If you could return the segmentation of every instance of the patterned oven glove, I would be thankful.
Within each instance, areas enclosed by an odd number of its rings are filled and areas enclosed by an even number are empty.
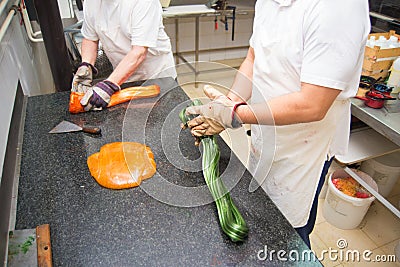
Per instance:
[[[78,67],[78,68],[73,78],[72,86],[71,91],[74,92],[86,93],[86,92],[92,85],[93,79],[93,75],[96,75],[98,71],[97,70],[92,64],[86,62],[82,62]]]
[[[106,80],[103,81],[98,83],[94,86],[88,89],[84,96],[83,97],[80,102],[84,107],[85,105],[85,111],[87,111],[93,108],[99,108],[101,109],[107,107],[113,94],[121,89],[118,85],[110,81]]]
[[[238,128],[242,126],[242,123],[236,113],[236,109],[241,105],[247,105],[243,102],[237,103],[232,101],[216,89],[209,85],[205,85],[203,90],[207,97],[209,97],[212,101],[204,105],[198,106],[191,106],[186,109],[186,115],[199,115],[187,123],[191,129],[191,133],[196,137],[212,135],[218,134],[227,128]]]

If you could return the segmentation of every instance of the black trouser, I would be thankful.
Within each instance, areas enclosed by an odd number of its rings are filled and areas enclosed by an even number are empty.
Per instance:
[[[311,250],[311,246],[309,236],[313,230],[315,224],[317,212],[318,202],[319,195],[324,184],[325,178],[325,177],[334,158],[333,156],[330,160],[325,161],[324,165],[319,181],[316,193],[313,202],[308,220],[306,225],[302,227],[296,228],[294,228]]]

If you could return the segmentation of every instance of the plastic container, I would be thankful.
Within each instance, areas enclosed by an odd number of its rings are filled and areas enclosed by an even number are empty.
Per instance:
[[[358,227],[368,210],[372,202],[375,200],[374,196],[367,198],[359,198],[348,196],[336,188],[332,181],[333,178],[340,178],[351,177],[344,170],[340,169],[333,172],[328,179],[328,189],[323,208],[323,215],[327,222],[340,229],[354,229]],[[367,174],[358,170],[353,170],[356,174],[375,190],[377,191],[378,187],[375,181]]]
[[[394,36],[390,36],[388,43],[389,41],[389,48],[398,48],[400,46],[399,43],[398,37]]]
[[[388,41],[384,36],[379,36],[378,40],[376,41],[375,45],[381,47],[379,48],[384,49],[389,48]]]
[[[169,7],[171,1],[169,0],[160,0],[160,2],[163,8],[165,8]]]
[[[387,84],[389,87],[393,87],[392,93],[399,93],[400,91],[400,57],[398,57],[393,63],[392,65],[390,74]]]
[[[380,195],[387,197],[400,177],[400,152],[397,152],[375,158],[362,162],[361,166],[361,170],[369,175],[374,179],[378,186]]]
[[[376,42],[376,38],[375,36],[371,36],[367,41],[366,45],[369,47],[373,48],[374,47]]]

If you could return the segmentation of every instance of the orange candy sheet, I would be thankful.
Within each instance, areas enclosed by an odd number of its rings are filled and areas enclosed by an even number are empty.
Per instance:
[[[112,189],[123,189],[139,186],[142,180],[152,177],[156,171],[156,164],[154,160],[154,156],[150,148],[146,145],[134,142],[113,142],[105,145],[101,147],[100,151],[90,156],[87,161],[88,166],[91,174],[101,186]]]
[[[147,98],[158,96],[160,93],[160,87],[157,85],[148,85],[150,86],[145,86],[129,87],[121,90],[113,94],[111,97],[110,103],[107,106],[110,107],[132,100],[132,99]],[[80,113],[85,112],[84,107],[79,103],[85,93],[71,92],[70,96],[69,109],[69,113]]]

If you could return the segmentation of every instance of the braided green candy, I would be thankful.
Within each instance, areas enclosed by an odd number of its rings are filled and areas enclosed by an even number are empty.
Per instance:
[[[230,195],[219,176],[219,166],[220,152],[215,136],[205,136],[201,138],[201,143],[203,146],[203,154],[202,158],[203,174],[207,185],[215,201],[217,207],[220,224],[223,231],[235,242],[243,241],[248,236],[248,228],[246,223],[234,203]],[[185,126],[187,126],[187,122],[195,116],[188,116],[185,114],[186,108],[179,113],[180,119]],[[192,102],[191,106],[196,105],[202,105],[201,101],[196,99]]]

